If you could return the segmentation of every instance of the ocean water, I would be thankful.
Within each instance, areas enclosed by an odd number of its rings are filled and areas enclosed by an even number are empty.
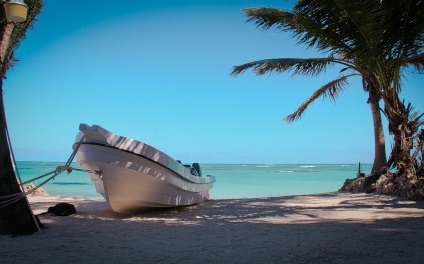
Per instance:
[[[246,198],[256,198],[278,196],[308,194],[338,191],[347,178],[355,178],[358,171],[358,164],[200,164],[202,169],[203,175],[215,175],[216,181],[210,192],[211,199]],[[95,197],[103,197],[96,192],[93,184],[86,173],[74,170],[69,174],[63,172],[47,183],[42,186],[50,195],[94,198]],[[17,168],[20,176],[23,182],[30,180],[55,170],[57,166],[64,165],[64,163],[51,162],[17,162]],[[367,174],[371,171],[371,164],[361,164],[361,171]],[[48,176],[31,182],[37,185],[41,183],[52,175]],[[77,163],[72,163],[71,167],[81,169]]]

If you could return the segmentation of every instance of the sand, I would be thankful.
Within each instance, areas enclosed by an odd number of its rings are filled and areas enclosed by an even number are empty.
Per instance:
[[[386,196],[367,194],[328,193],[324,194],[252,199],[214,200],[186,208],[147,212],[123,216],[109,211],[104,200],[63,197],[44,197],[28,196],[35,215],[44,212],[50,207],[60,202],[69,202],[76,206],[77,214],[68,216],[39,215],[40,219],[48,228],[32,235],[13,238],[6,236],[0,236],[0,263],[186,263],[386,263],[424,263],[424,252],[422,240],[424,236],[424,203]]]

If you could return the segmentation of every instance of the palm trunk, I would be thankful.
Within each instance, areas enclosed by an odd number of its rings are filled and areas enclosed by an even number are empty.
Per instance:
[[[0,204],[0,234],[25,235],[33,233],[37,231],[38,227],[28,203],[26,199],[22,198],[16,202],[5,206],[1,203]],[[0,198],[11,194],[22,193],[16,178],[12,164],[11,155],[8,143],[8,140],[6,132],[6,120],[4,108],[3,93],[3,78],[0,78]],[[0,203],[6,201],[4,199],[0,199]],[[4,72],[1,71],[2,77]]]
[[[414,200],[424,200],[424,179],[417,175],[416,166],[420,161],[416,159],[417,157],[412,155],[414,148],[414,142],[415,138],[420,136],[419,129],[419,120],[413,120],[412,106],[409,103],[407,107],[396,98],[395,98],[388,102],[394,107],[390,108],[387,106],[385,107],[386,115],[388,116],[390,133],[393,134],[394,140],[394,145],[389,160],[389,165],[396,168],[396,172],[391,175],[387,179],[383,185],[392,185],[391,189],[387,187],[388,191],[382,193],[405,197]],[[385,186],[382,186],[383,191]]]
[[[379,103],[379,97],[374,90],[369,90],[369,99],[368,101],[370,105],[372,113],[374,133],[374,151],[375,149],[373,168],[372,166],[371,174],[376,175],[380,175],[386,171],[387,167],[387,161],[385,145],[385,139]]]
[[[5,28],[4,31],[1,42],[0,49],[0,55],[1,63],[3,71],[2,73],[3,73],[1,77],[3,78],[3,74],[4,74],[7,67],[3,65],[6,63],[7,63],[6,57],[7,53],[7,50],[9,46],[9,42],[13,31],[14,25],[13,23],[8,23]]]
[[[418,131],[418,127],[414,125],[409,121],[409,117],[411,113],[411,107],[405,108],[403,104],[398,108],[400,109],[396,113],[389,116],[389,130],[392,135],[393,133],[394,141],[394,146],[391,153],[389,161],[389,165],[397,168],[397,174],[401,175],[406,173],[407,174],[414,174],[413,164],[412,159],[411,152],[413,149],[413,140]]]

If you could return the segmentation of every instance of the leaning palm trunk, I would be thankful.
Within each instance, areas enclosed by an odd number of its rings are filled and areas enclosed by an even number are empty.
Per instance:
[[[5,28],[4,31],[3,36],[1,41],[0,50],[1,65],[4,65],[2,64],[7,63],[6,58],[7,51],[11,36],[13,31],[14,25],[13,23],[8,23]],[[3,77],[3,76],[4,75],[0,76]]]
[[[4,108],[3,95],[2,89],[0,89],[1,93],[0,94],[0,203],[0,234],[4,234],[21,235],[35,233],[38,229],[31,210],[26,199],[20,199],[13,203],[6,205],[4,197],[8,195],[21,194],[22,192],[17,181],[12,164],[11,155],[9,148],[6,130],[6,121]],[[4,79],[0,78],[0,88],[2,88],[3,80]]]
[[[387,162],[385,146],[385,139],[379,103],[380,98],[375,89],[368,89],[369,97],[368,101],[370,105],[373,120],[374,138],[374,149],[375,151],[374,156],[374,160],[371,172],[371,174],[376,175],[380,175],[385,172],[386,172],[387,168]]]
[[[5,73],[9,66],[10,61],[7,57],[7,49],[8,49],[14,25],[11,23],[7,23],[4,30],[0,45],[0,93],[1,91],[0,98],[0,234],[10,234],[14,235],[23,234],[31,234],[38,230],[38,226],[35,222],[32,212],[27,202],[27,200],[22,198],[17,200],[12,200],[10,195],[17,195],[22,194],[22,192],[17,181],[12,164],[11,155],[8,142],[6,118],[4,109],[3,92],[3,80]],[[19,196],[15,196],[15,198],[19,198]]]
[[[41,12],[42,5],[42,0],[26,0],[25,2],[28,6],[28,14],[25,22],[12,24],[6,18],[4,9],[0,7],[0,34],[1,38],[0,49],[0,234],[30,234],[38,230],[38,226],[27,201],[24,197],[16,178],[12,164],[11,155],[11,150],[9,149],[6,119],[4,108],[3,93],[3,80],[7,71],[13,64],[16,61],[13,55],[13,51],[19,46],[21,40],[25,38],[26,31],[31,28],[35,21],[35,17]],[[22,199],[5,200],[11,197],[11,195],[15,198],[20,198]]]

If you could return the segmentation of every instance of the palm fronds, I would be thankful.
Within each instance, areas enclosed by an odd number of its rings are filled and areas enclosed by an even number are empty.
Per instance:
[[[257,75],[263,75],[267,73],[277,72],[276,73],[292,72],[292,75],[311,76],[316,76],[326,71],[327,67],[332,66],[336,63],[344,64],[349,68],[353,68],[355,67],[348,62],[330,57],[327,58],[310,58],[306,59],[296,58],[286,58],[268,59],[250,62],[238,66],[234,66],[233,71],[229,74],[235,76],[244,72],[248,69],[252,69]]]
[[[291,114],[284,118],[284,122],[291,123],[301,118],[302,115],[309,105],[319,98],[327,98],[332,101],[336,101],[337,97],[345,90],[348,84],[347,78],[360,74],[349,74],[351,75],[346,75],[338,78],[326,84],[314,92],[314,94],[302,103],[295,112]]]
[[[420,54],[417,55],[413,56],[412,56],[408,58],[404,61],[404,66],[406,66],[410,65],[414,67],[418,72],[423,73],[424,71],[424,53]]]
[[[270,28],[274,26],[275,28],[283,31],[292,30],[296,29],[295,21],[293,20],[294,16],[292,13],[284,11],[279,9],[273,8],[247,8],[241,10],[249,17],[247,22],[253,22],[257,27],[265,30]]]

